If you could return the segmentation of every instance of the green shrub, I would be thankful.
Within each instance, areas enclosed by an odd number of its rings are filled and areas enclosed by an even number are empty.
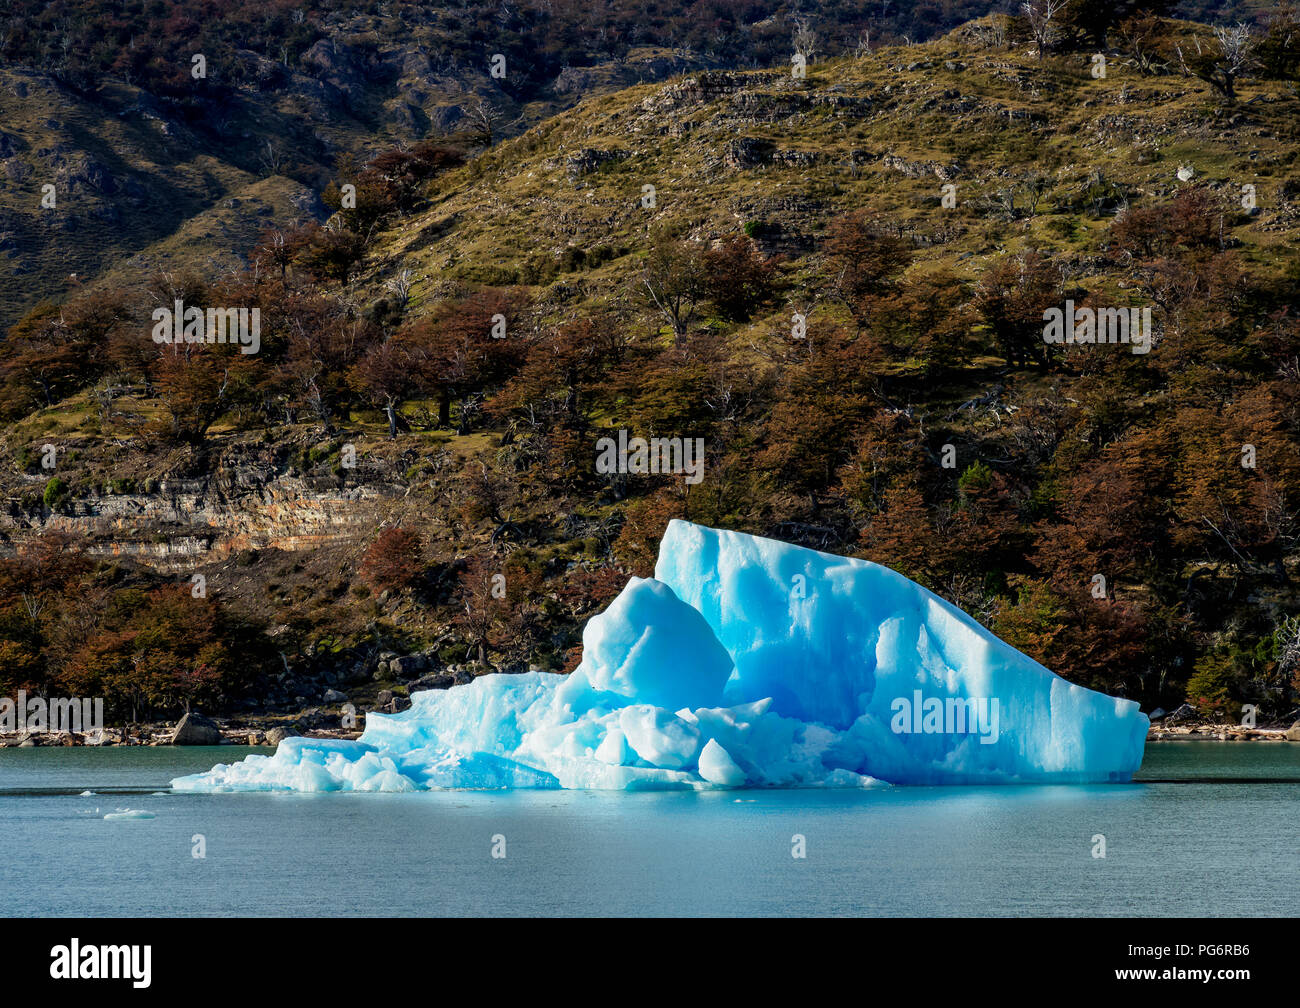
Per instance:
[[[47,509],[54,510],[68,493],[68,488],[64,480],[57,476],[51,478],[46,484],[43,495],[43,501]]]

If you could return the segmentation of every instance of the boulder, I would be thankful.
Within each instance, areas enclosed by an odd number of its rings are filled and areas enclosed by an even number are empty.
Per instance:
[[[184,716],[177,724],[170,739],[171,745],[219,745],[223,739],[216,723],[200,714],[192,712]]]
[[[394,677],[405,680],[415,679],[426,669],[426,658],[422,655],[411,655],[392,659],[389,663],[390,672]]]
[[[1295,741],[1300,742],[1300,721],[1298,721],[1289,728],[1286,733],[1286,737],[1288,741]]]
[[[278,746],[280,742],[287,738],[299,736],[299,732],[294,728],[290,726],[279,726],[271,729],[265,733],[265,741],[267,745]]]
[[[391,704],[394,698],[394,693],[390,690],[380,690],[376,697],[376,703],[378,707],[383,708]]]
[[[410,684],[409,688],[411,692],[435,689],[446,689],[455,684],[454,676],[442,673],[433,673],[423,676]]]
[[[335,704],[340,704],[345,702],[349,699],[346,694],[334,689],[327,689],[323,696],[324,703]]]
[[[452,674],[455,685],[464,685],[474,680],[474,675],[469,669],[458,666],[451,666],[447,671]]]

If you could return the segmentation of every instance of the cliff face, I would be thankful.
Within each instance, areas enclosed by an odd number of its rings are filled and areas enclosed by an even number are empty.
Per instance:
[[[31,509],[11,498],[0,525],[11,552],[32,537],[49,531],[69,534],[85,540],[88,554],[130,559],[161,573],[175,573],[227,559],[244,550],[275,549],[291,552],[336,545],[355,546],[372,534],[380,514],[380,502],[400,495],[401,489],[383,483],[343,486],[338,479],[271,474],[251,467],[219,468],[209,479],[164,479],[153,492],[94,495],[68,500],[56,508]]]

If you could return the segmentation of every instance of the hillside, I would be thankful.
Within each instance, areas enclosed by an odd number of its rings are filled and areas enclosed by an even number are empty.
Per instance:
[[[1071,680],[1170,709],[1188,700],[1206,715],[1232,716],[1247,702],[1276,720],[1293,714],[1300,663],[1300,329],[1295,298],[1300,286],[1300,100],[1293,59],[1256,32],[1257,60],[1226,95],[1175,56],[1218,45],[1212,27],[1170,19],[1115,33],[1100,77],[1088,44],[1037,47],[1022,22],[983,19],[923,44],[878,46],[813,61],[802,80],[785,67],[702,69],[648,84],[609,76],[570,107],[485,147],[442,136],[389,151],[312,185],[186,154],[166,164],[141,157],[149,122],[114,124],[98,157],[173,193],[175,220],[107,220],[53,266],[11,243],[8,255],[31,273],[76,272],[92,278],[12,327],[0,365],[6,408],[0,458],[9,557],[0,576],[5,686],[109,692],[120,714],[190,702],[294,709],[340,687],[359,700],[493,670],[573,667],[581,624],[633,573],[647,573],[663,526],[674,515],[886,563],[952,600],[1011,643]],[[154,345],[149,311],[178,299],[199,306],[251,305],[262,311],[261,350]],[[1093,308],[1151,309],[1153,345],[1046,345],[1043,311],[1069,302]],[[602,471],[599,444],[624,436],[704,439],[703,478]],[[63,118],[69,179],[93,180],[71,112]],[[32,305],[40,285],[18,273],[6,281]],[[357,207],[338,199],[354,178]]]
[[[13,0],[0,15],[0,254],[11,268],[0,271],[0,331],[45,297],[63,298],[71,287],[96,280],[113,287],[151,270],[221,270],[237,264],[268,223],[325,218],[318,191],[346,161],[366,159],[387,147],[444,135],[475,146],[520,133],[584,99],[692,70],[781,65],[799,25],[808,27],[821,54],[852,52],[865,38],[880,43],[929,40],[970,18],[1017,5],[993,0],[888,4],[850,0],[811,14],[787,0],[721,1],[648,9],[619,0],[418,3],[405,0],[294,0],[160,0],[147,6],[120,0]],[[1183,16],[1260,21],[1270,5],[1222,0],[1185,0],[1176,7]],[[46,185],[55,186],[56,206],[43,206]],[[494,77],[490,61],[504,60]]]

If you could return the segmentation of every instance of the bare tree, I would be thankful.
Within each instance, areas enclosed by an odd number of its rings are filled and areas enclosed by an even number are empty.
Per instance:
[[[801,56],[806,65],[811,65],[817,50],[817,37],[809,22],[801,17],[796,23],[792,38],[792,42],[796,55]]]
[[[1036,215],[1039,204],[1050,188],[1050,181],[1044,174],[1032,173],[1023,177],[1018,184],[1019,189],[1026,199],[1026,210],[1028,215],[1031,219]]]
[[[1254,65],[1253,52],[1254,47],[1250,27],[1240,22],[1234,27],[1218,27],[1214,29],[1218,50],[1203,47],[1198,39],[1194,38],[1195,53],[1185,55],[1181,46],[1176,47],[1183,74],[1194,76],[1209,83],[1229,102],[1235,101],[1236,95],[1235,88],[1237,80]]]
[[[971,23],[968,27],[968,32],[975,44],[986,49],[1003,49],[1007,43],[1007,19],[999,15],[992,15],[985,20]]]
[[[1278,642],[1279,648],[1277,659],[1279,672],[1288,678],[1300,678],[1300,617],[1290,617],[1282,620],[1275,629],[1275,638]]]
[[[261,155],[262,165],[270,175],[279,175],[284,162],[284,154],[280,147],[268,139],[265,144],[265,148]]]
[[[1143,76],[1152,76],[1166,69],[1159,55],[1159,41],[1164,26],[1159,18],[1154,16],[1128,18],[1119,25],[1119,32],[1124,48],[1130,55],[1129,64],[1138,70]]]
[[[479,98],[467,108],[467,118],[479,135],[486,146],[490,147],[494,141],[496,124],[501,120],[501,114],[484,98]]]
[[[386,283],[386,288],[393,296],[395,306],[400,310],[405,311],[409,303],[412,284],[412,272],[408,269],[403,269]]]
[[[1040,60],[1060,36],[1060,27],[1057,18],[1065,6],[1065,0],[1025,0],[1020,7],[1029,23],[1036,47]]]

